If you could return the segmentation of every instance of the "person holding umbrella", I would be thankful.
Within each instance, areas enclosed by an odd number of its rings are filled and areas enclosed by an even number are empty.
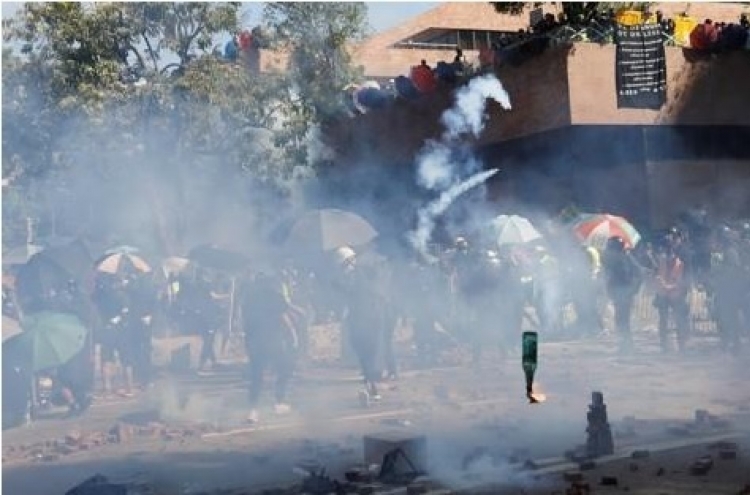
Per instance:
[[[87,376],[81,372],[89,369],[88,356],[85,346],[88,330],[75,315],[45,311],[25,316],[21,321],[23,331],[3,342],[3,371],[10,371],[14,377],[30,380],[27,384],[32,391],[36,373],[56,370],[58,390],[66,404],[70,406],[72,412],[84,411],[90,402],[87,392]],[[18,397],[26,396],[25,387],[19,382]]]

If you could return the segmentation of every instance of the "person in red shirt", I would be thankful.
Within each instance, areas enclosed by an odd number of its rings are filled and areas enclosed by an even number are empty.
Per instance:
[[[437,87],[437,82],[432,68],[427,64],[426,60],[422,60],[420,65],[412,68],[411,74],[411,78],[414,84],[421,93],[432,93]]]

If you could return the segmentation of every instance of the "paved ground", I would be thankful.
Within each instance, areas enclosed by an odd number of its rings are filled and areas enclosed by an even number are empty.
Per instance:
[[[485,362],[406,373],[384,391],[383,403],[365,410],[357,402],[357,372],[329,367],[302,371],[292,391],[294,414],[276,418],[266,406],[260,426],[250,427],[242,421],[247,413],[244,385],[238,367],[208,376],[163,377],[156,386],[133,400],[97,404],[81,419],[50,419],[3,433],[3,494],[61,495],[87,477],[99,473],[121,480],[147,482],[162,494],[198,493],[225,487],[244,487],[249,490],[292,483],[299,479],[291,472],[298,461],[317,460],[335,474],[362,461],[362,435],[386,431],[427,434],[432,476],[454,488],[476,488],[500,480],[505,485],[492,493],[565,493],[563,453],[584,442],[587,407],[593,390],[604,391],[619,454],[626,457],[639,444],[654,449],[654,455],[632,472],[631,459],[616,460],[585,474],[594,487],[607,472],[616,473],[632,493],[738,493],[750,479],[750,453],[745,445],[750,438],[749,354],[733,357],[720,353],[711,337],[694,341],[688,356],[660,355],[653,335],[643,333],[637,356],[618,356],[610,339],[572,343],[542,343],[538,380],[548,402],[532,406],[525,401],[523,378],[517,355],[503,360],[489,354]],[[697,478],[686,473],[689,462],[713,440],[732,438],[743,448],[737,461],[719,463],[709,476]],[[69,432],[106,432],[118,422],[137,425],[141,430],[118,443],[55,452],[54,440],[62,442]],[[547,467],[533,474],[515,475],[518,466],[507,461],[513,454],[518,460],[533,459]],[[706,409],[723,421],[699,429],[693,422],[696,409]],[[595,492],[609,493],[612,489],[597,486]],[[465,470],[468,455],[476,460]],[[664,467],[664,476],[655,476],[657,468]]]

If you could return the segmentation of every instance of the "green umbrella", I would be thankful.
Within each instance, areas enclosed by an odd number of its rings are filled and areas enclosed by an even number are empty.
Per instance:
[[[65,364],[84,348],[88,331],[76,316],[68,314],[44,311],[26,316],[21,322],[22,332],[10,338],[2,344],[3,359],[7,359],[24,367],[30,367],[33,372],[37,372]]]

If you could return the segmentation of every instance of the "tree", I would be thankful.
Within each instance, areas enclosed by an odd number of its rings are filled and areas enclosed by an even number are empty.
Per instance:
[[[13,177],[22,198],[37,206],[49,202],[48,217],[65,204],[75,222],[99,220],[96,230],[122,230],[127,222],[139,233],[156,221],[163,250],[175,252],[181,229],[208,199],[222,196],[207,188],[214,183],[255,190],[259,185],[278,194],[300,166],[309,166],[308,144],[311,129],[335,115],[342,103],[340,91],[356,74],[345,47],[364,33],[366,11],[362,4],[268,4],[265,14],[271,28],[271,43],[291,55],[289,71],[257,74],[223,60],[212,51],[217,35],[237,32],[239,3],[138,3],[27,3],[13,21],[4,23],[5,39],[23,47],[20,54],[8,54],[3,60],[3,164],[5,177]],[[64,190],[53,199],[43,195],[50,185]],[[248,201],[249,193],[236,201]]]
[[[617,10],[624,8],[643,8],[649,4],[648,2],[559,2],[561,9],[565,16],[565,23],[575,24],[584,23],[590,20],[598,13],[612,9]],[[543,6],[546,2],[490,2],[499,13],[503,13],[515,15],[519,15],[523,12],[525,8],[537,8]]]
[[[277,144],[288,148],[293,153],[292,160],[301,163],[306,163],[308,158],[307,140],[313,125],[324,125],[344,110],[342,91],[345,86],[360,77],[362,72],[353,66],[347,47],[365,36],[367,28],[367,9],[364,3],[348,2],[336,3],[282,2],[278,3],[267,3],[264,10],[264,20],[270,29],[270,43],[273,48],[284,51],[290,55],[286,83],[278,96],[285,110],[281,128],[276,133]]]
[[[210,41],[218,32],[236,30],[238,4],[203,3],[119,4],[26,3],[13,21],[4,22],[5,40],[23,44],[20,56],[7,53],[3,60],[4,173],[12,165],[15,182],[32,204],[42,204],[42,198],[31,194],[37,184],[66,185],[77,190],[103,215],[112,203],[111,213],[117,210],[115,195],[97,194],[97,189],[116,188],[124,191],[137,175],[147,187],[142,192],[153,204],[152,211],[161,217],[161,232],[168,230],[165,210],[181,211],[181,207],[155,203],[176,196],[168,191],[180,188],[179,172],[195,163],[188,151],[191,141],[179,137],[189,126],[176,125],[185,113],[175,83],[194,60],[210,57]],[[170,76],[167,71],[171,64],[162,62],[170,53],[178,60],[171,65],[179,70]]]

